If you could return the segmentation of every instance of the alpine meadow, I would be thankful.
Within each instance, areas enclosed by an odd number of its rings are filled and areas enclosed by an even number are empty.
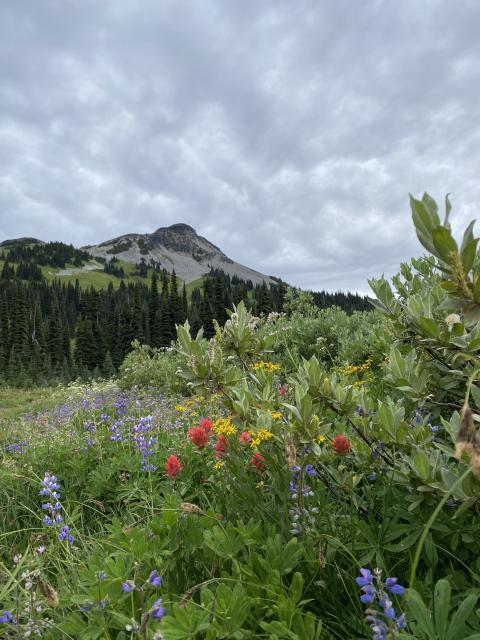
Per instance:
[[[0,640],[480,640],[480,0],[228,0],[0,0]]]
[[[3,244],[1,333],[3,382],[0,398],[1,441],[0,586],[1,638],[207,640],[268,638],[272,640],[360,639],[480,640],[480,554],[478,528],[480,497],[480,440],[476,426],[480,419],[480,254],[471,223],[458,244],[451,233],[449,198],[442,224],[435,201],[427,194],[420,200],[411,197],[414,228],[426,254],[401,265],[397,276],[370,280],[372,298],[308,293],[274,280],[255,284],[212,268],[193,288],[154,262],[104,261],[104,273],[120,281],[103,286],[62,283],[55,269],[83,269],[92,255],[67,245],[48,245],[30,238]]]

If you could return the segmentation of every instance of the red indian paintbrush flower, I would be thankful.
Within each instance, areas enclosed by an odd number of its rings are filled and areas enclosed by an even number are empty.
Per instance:
[[[337,435],[332,441],[331,445],[334,452],[339,455],[345,455],[351,451],[351,443],[346,437],[342,435]]]
[[[200,449],[204,448],[208,442],[209,438],[209,431],[208,431],[200,425],[194,428],[188,429],[188,436],[193,444],[194,444]]]
[[[250,443],[251,439],[252,439],[251,435],[248,431],[244,431],[239,437],[239,442],[242,444],[246,444]]]
[[[287,389],[285,387],[281,386],[278,390],[279,395],[284,396],[287,394]]]
[[[250,464],[256,467],[257,469],[261,471],[264,467],[265,458],[258,452],[256,452],[252,457],[250,460]]]
[[[175,478],[179,474],[182,469],[182,465],[179,459],[176,455],[170,455],[165,464],[165,472],[169,478]]]
[[[222,456],[226,451],[228,447],[228,442],[224,434],[220,434],[215,444],[215,457],[217,458],[221,458]]]
[[[200,422],[198,426],[198,428],[203,428],[209,434],[212,429],[213,425],[211,421],[207,418],[203,418]]]

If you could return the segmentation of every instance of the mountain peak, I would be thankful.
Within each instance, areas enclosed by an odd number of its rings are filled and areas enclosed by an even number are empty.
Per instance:
[[[160,234],[166,232],[172,232],[182,234],[192,234],[196,235],[196,231],[190,226],[184,223],[177,223],[166,227],[161,227],[156,230],[153,234]]]
[[[231,276],[236,276],[243,280],[250,280],[255,284],[272,281],[268,277],[254,270],[235,262],[228,257],[217,247],[204,237],[197,235],[196,231],[190,225],[183,223],[178,223],[165,227],[161,227],[151,234],[129,234],[91,246],[83,248],[91,255],[109,260],[114,256],[126,262],[137,263],[144,259],[147,263],[153,261],[170,272],[174,269],[177,275],[187,283],[198,279],[206,274],[212,269],[218,269]]]

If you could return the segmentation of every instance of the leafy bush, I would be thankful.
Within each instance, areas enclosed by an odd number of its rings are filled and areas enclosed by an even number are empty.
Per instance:
[[[135,340],[132,344],[132,350],[125,358],[120,368],[118,382],[120,388],[129,389],[136,387],[144,388],[153,387],[168,393],[181,393],[187,390],[177,375],[177,362],[174,354],[171,349],[154,349]]]

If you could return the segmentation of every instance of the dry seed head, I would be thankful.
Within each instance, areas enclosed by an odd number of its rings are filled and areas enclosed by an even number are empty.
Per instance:
[[[286,442],[285,449],[289,469],[297,464],[296,450],[295,446],[291,437],[289,437]]]
[[[205,513],[197,506],[191,503],[183,502],[179,505],[181,511],[185,513],[192,513],[196,515],[205,515]]]
[[[58,594],[55,590],[45,579],[40,576],[38,579],[38,583],[40,590],[45,598],[46,603],[53,608],[57,608],[59,605],[59,598]]]
[[[464,452],[470,457],[470,465],[475,476],[480,480],[480,439],[476,431],[472,411],[467,402],[462,411],[455,452],[455,457],[458,461]]]

